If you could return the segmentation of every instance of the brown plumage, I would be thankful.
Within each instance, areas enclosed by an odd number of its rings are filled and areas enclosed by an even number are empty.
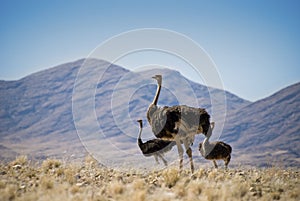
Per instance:
[[[215,168],[218,168],[216,161],[217,160],[224,160],[225,164],[226,169],[227,168],[231,158],[232,147],[229,145],[221,141],[219,141],[209,142],[209,138],[211,137],[212,131],[214,127],[214,122],[212,122],[208,132],[205,139],[202,143],[199,144],[199,150],[201,154],[204,158],[208,160],[212,160],[214,164]]]
[[[183,105],[159,107],[158,108],[157,104],[161,89],[162,83],[162,75],[157,75],[152,78],[157,79],[157,89],[153,101],[149,106],[147,113],[147,119],[150,125],[155,136],[162,139],[175,141],[177,145],[180,161],[180,169],[182,169],[183,159],[183,149],[181,144],[184,144],[186,152],[190,159],[191,169],[193,173],[194,170],[194,165],[193,165],[191,145],[194,141],[195,135],[201,133],[206,134],[208,131],[210,123],[210,116],[205,109],[201,108],[196,108]]]
[[[138,145],[144,156],[148,157],[150,156],[154,156],[155,159],[158,164],[158,156],[163,161],[166,166],[167,166],[167,161],[164,159],[163,154],[171,150],[172,148],[175,144],[175,142],[162,140],[160,139],[156,139],[148,140],[147,142],[143,142],[141,139],[141,135],[143,127],[143,125],[142,120],[137,120],[138,123],[139,121],[140,129],[138,137]]]

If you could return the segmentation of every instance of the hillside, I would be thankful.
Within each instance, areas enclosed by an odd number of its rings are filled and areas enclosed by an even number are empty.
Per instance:
[[[283,90],[263,100],[254,103],[244,100],[229,92],[225,92],[226,100],[226,110],[223,110],[223,91],[211,88],[189,81],[178,72],[170,69],[158,69],[154,66],[152,70],[140,72],[131,72],[119,66],[112,65],[104,61],[92,59],[88,60],[80,60],[62,65],[30,75],[20,80],[14,81],[0,81],[0,155],[2,159],[9,159],[18,154],[24,154],[36,159],[40,159],[48,157],[82,159],[89,152],[102,163],[111,166],[130,165],[135,164],[150,167],[156,165],[153,159],[143,157],[136,144],[138,129],[137,119],[143,118],[145,126],[142,137],[146,140],[154,137],[146,121],[146,110],[155,93],[156,83],[151,77],[156,74],[163,74],[163,87],[159,101],[160,106],[166,105],[185,104],[197,107],[205,107],[211,114],[213,101],[214,113],[211,118],[220,126],[216,133],[222,132],[219,120],[226,117],[226,122],[221,138],[233,145],[233,164],[266,165],[273,161],[273,155],[288,158],[282,165],[299,166],[299,139],[297,135],[300,127],[296,125],[299,121],[299,84]],[[193,147],[196,163],[204,163],[197,150],[198,144],[204,137],[196,137]],[[176,163],[177,151],[174,147],[172,151],[166,156],[170,162]],[[86,68],[80,68],[83,64]],[[288,148],[290,144],[295,145]],[[271,147],[282,147],[275,149]]]
[[[244,163],[263,165],[274,162],[274,165],[283,165],[287,164],[296,166],[300,166],[300,124],[300,83],[297,83],[281,90],[271,96],[251,104],[237,111],[232,115],[228,117],[223,132],[222,139],[231,143],[241,154],[240,161]],[[245,157],[244,160],[241,158]]]
[[[102,61],[92,59],[88,60],[81,60],[65,64],[30,75],[20,80],[14,81],[0,81],[0,103],[1,107],[0,114],[0,133],[1,145],[6,148],[1,150],[1,157],[9,159],[16,154],[29,154],[32,158],[63,157],[81,158],[87,153],[82,144],[83,143],[90,153],[101,154],[106,149],[104,156],[124,158],[134,152],[138,157],[142,157],[136,145],[137,126],[136,119],[141,118],[145,119],[146,110],[155,93],[156,83],[151,77],[155,74],[164,74],[164,87],[161,93],[159,104],[164,105],[184,104],[203,107],[210,111],[211,107],[210,96],[216,97],[224,91],[214,89],[209,91],[207,87],[189,81],[178,72],[168,69],[155,69],[143,72],[131,72],[121,67]],[[226,92],[228,110],[233,111],[250,103],[230,93]],[[154,138],[146,124],[143,138]],[[125,155],[119,155],[119,150],[113,150],[117,146],[126,151]],[[96,112],[96,122],[90,119]],[[73,88],[77,86],[83,86],[82,92],[79,87]],[[215,108],[221,107],[215,103]],[[179,85],[174,85],[174,80]],[[80,69],[84,64],[85,68]],[[219,118],[225,115],[224,112]],[[81,131],[88,132],[82,134]]]

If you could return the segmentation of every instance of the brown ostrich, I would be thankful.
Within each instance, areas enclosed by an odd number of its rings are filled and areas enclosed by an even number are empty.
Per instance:
[[[157,80],[157,89],[153,101],[149,106],[147,113],[147,119],[150,125],[155,136],[162,139],[166,140],[175,141],[177,146],[179,155],[180,163],[180,170],[182,169],[183,163],[183,149],[181,144],[184,144],[185,150],[190,160],[191,170],[193,173],[194,169],[191,145],[194,141],[195,134],[203,133],[205,136],[210,126],[210,116],[205,109],[201,108],[196,108],[183,105],[158,107],[157,104],[161,89],[162,83],[162,75],[155,75],[153,78]]]
[[[227,169],[231,158],[232,147],[229,145],[221,141],[218,141],[210,142],[209,139],[211,137],[213,128],[214,128],[214,122],[212,122],[207,134],[203,142],[199,144],[199,150],[201,154],[204,158],[208,160],[212,160],[214,164],[215,168],[218,168],[216,161],[217,160],[224,160],[225,164],[225,168]]]
[[[138,123],[139,121],[140,129],[138,137],[138,145],[144,156],[149,157],[153,155],[157,163],[159,163],[158,158],[159,156],[164,163],[166,167],[167,165],[167,161],[164,159],[163,154],[171,150],[172,148],[176,143],[171,141],[166,141],[159,139],[153,139],[148,141],[144,143],[141,139],[141,135],[143,127],[143,125],[142,120],[137,120]]]

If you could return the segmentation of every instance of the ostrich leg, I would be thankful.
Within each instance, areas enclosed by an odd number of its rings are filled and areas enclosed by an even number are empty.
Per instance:
[[[159,153],[158,155],[164,163],[166,167],[167,165],[168,167],[168,163],[167,162],[162,155],[162,154]]]
[[[186,152],[189,157],[191,168],[191,172],[194,173],[194,167],[192,155],[192,149],[191,149],[189,144],[187,140],[185,140],[184,143],[185,148]]]
[[[227,170],[228,166],[229,161],[230,163],[231,156],[229,154],[224,161],[225,161],[225,167]]]
[[[157,164],[159,164],[158,157],[158,155],[156,154],[154,154],[154,157]]]
[[[218,168],[218,166],[215,160],[213,160],[213,161],[215,168]]]
[[[183,163],[183,149],[181,145],[180,140],[178,136],[177,137],[176,135],[175,140],[177,147],[179,156],[180,164],[179,169],[180,167],[180,172],[182,171]]]

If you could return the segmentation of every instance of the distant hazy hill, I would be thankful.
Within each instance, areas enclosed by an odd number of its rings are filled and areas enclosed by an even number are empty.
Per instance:
[[[266,99],[253,103],[242,99],[228,92],[225,92],[227,113],[215,112],[222,108],[222,90],[214,89],[189,81],[176,71],[168,69],[155,69],[142,72],[132,72],[115,65],[109,65],[106,61],[94,60],[79,60],[36,73],[17,81],[0,81],[0,155],[2,159],[9,158],[17,154],[29,154],[35,158],[53,157],[66,158],[82,158],[87,154],[86,149],[102,162],[107,163],[117,163],[125,158],[131,163],[148,160],[155,165],[154,159],[145,159],[141,154],[136,144],[138,125],[135,121],[140,118],[144,119],[145,126],[143,138],[148,139],[154,137],[149,128],[146,121],[146,110],[155,93],[156,83],[151,77],[156,74],[163,74],[163,88],[159,101],[159,105],[167,105],[184,104],[205,108],[211,113],[213,101],[214,113],[211,118],[216,122],[227,114],[227,119],[221,138],[233,145],[233,163],[239,164],[262,165],[269,164],[274,161],[282,160],[285,165],[294,165],[299,166],[299,113],[299,84],[287,88]],[[202,162],[197,149],[198,143],[204,136],[199,136],[195,142],[193,148],[195,157]],[[177,149],[173,148],[172,156],[177,157]],[[84,63],[88,71],[79,68]],[[80,73],[80,78],[76,77]]]

